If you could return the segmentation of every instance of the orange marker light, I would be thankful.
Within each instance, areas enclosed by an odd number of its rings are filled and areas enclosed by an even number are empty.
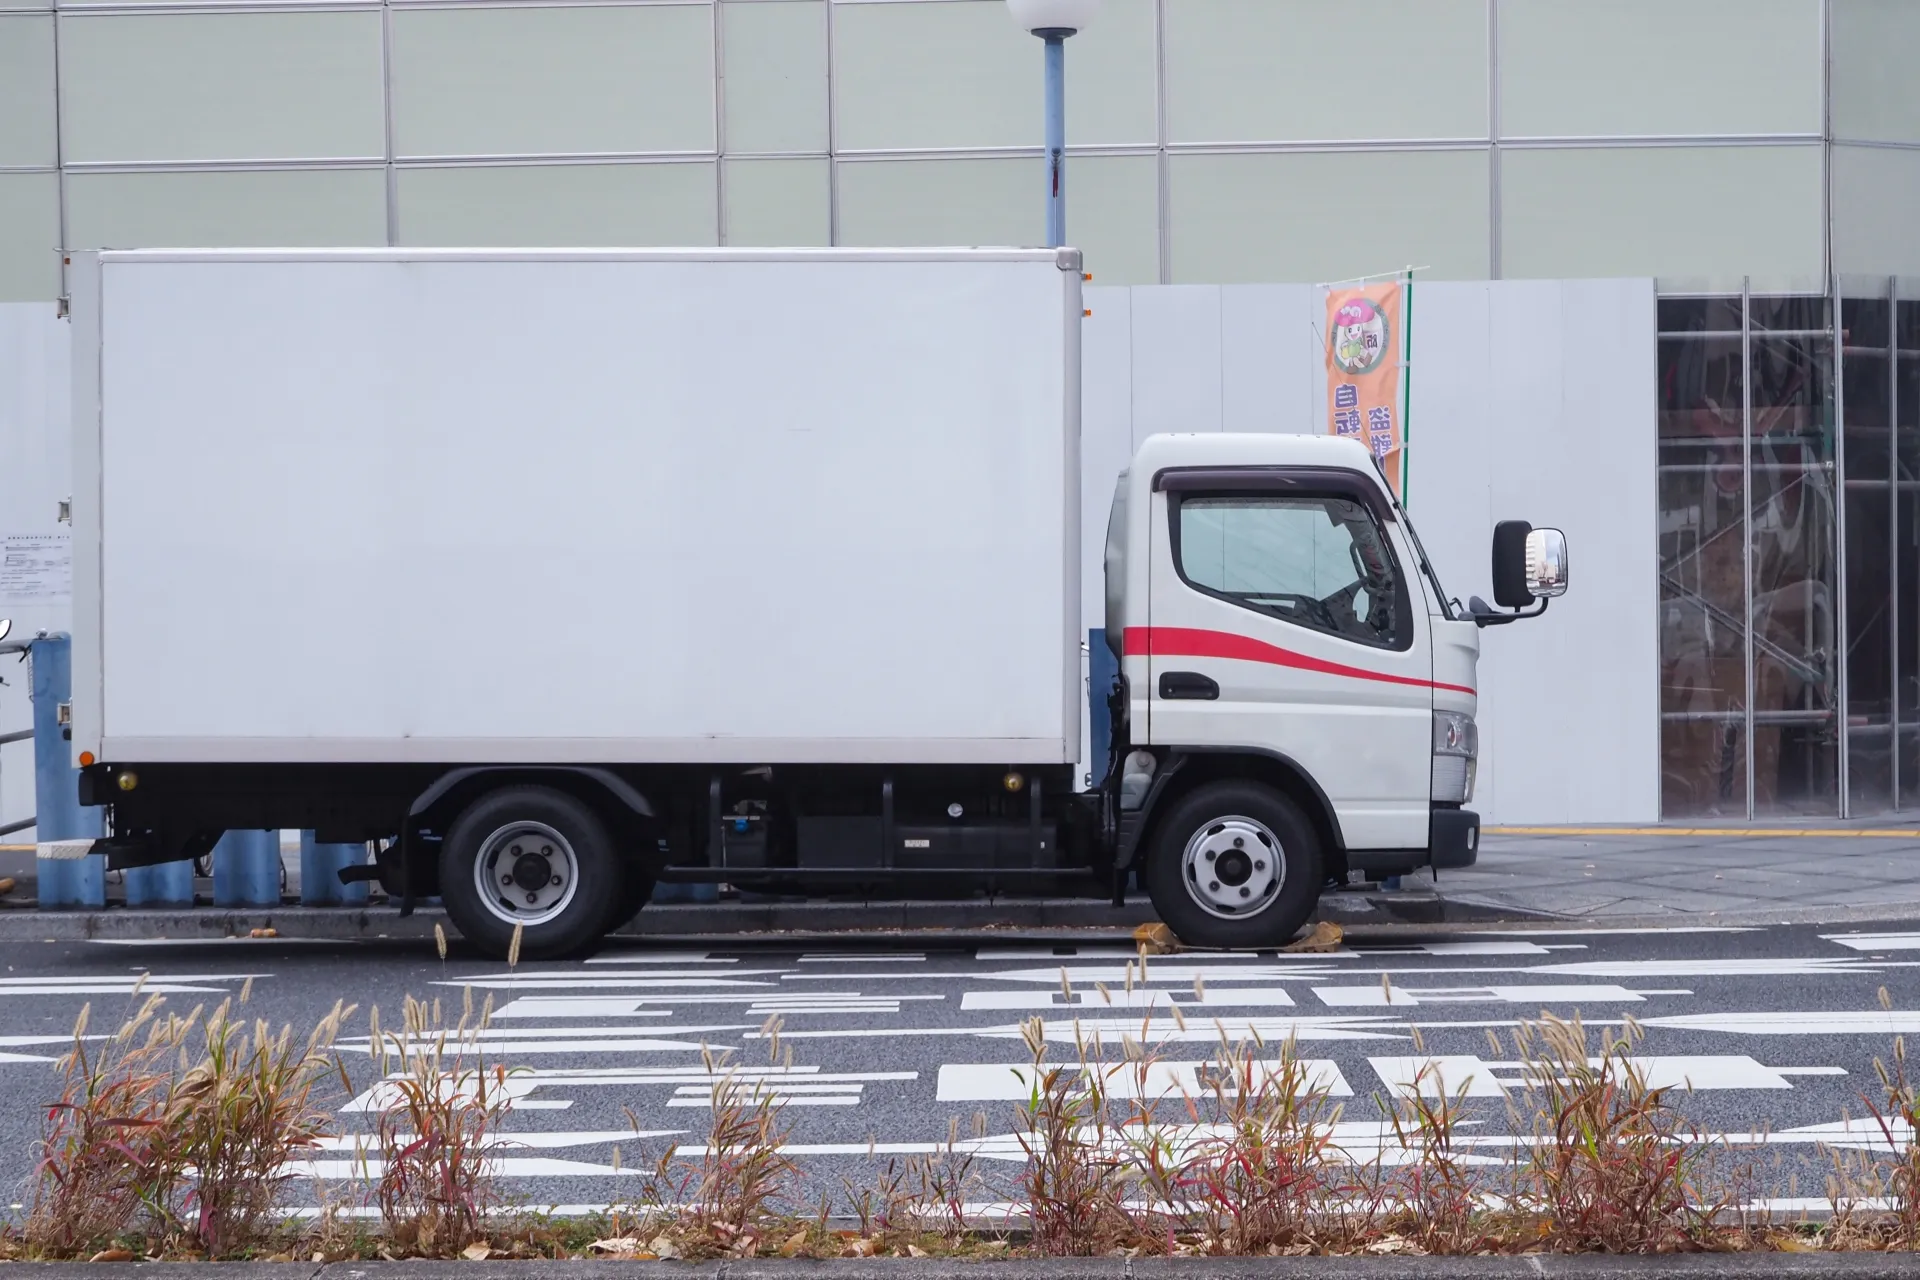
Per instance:
[[[95,764],[95,757],[92,752],[84,751],[79,754],[79,762],[83,767]]]

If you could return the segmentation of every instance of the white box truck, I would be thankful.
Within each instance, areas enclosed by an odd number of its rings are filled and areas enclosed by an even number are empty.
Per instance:
[[[1083,698],[1079,574],[1080,258],[1074,250],[125,251],[75,257],[74,748],[84,803],[110,809],[109,866],[138,866],[204,855],[226,829],[312,828],[323,841],[372,843],[374,876],[403,905],[437,894],[466,938],[497,954],[519,928],[526,956],[570,954],[630,919],[663,880],[781,891],[936,892],[1078,888],[1115,900],[1136,875],[1178,934],[1196,945],[1275,945],[1302,925],[1328,879],[1471,863],[1476,626],[1528,615],[1449,603],[1370,455],[1354,441],[1295,435],[1168,435],[1147,440],[1114,491],[1106,563],[1107,625],[1122,677],[1091,695],[1113,718],[1113,746],[1090,792],[1075,788]],[[1515,522],[1495,536],[1496,597],[1510,611],[1564,588],[1564,543]]]

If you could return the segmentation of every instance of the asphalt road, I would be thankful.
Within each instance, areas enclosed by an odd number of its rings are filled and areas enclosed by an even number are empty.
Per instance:
[[[1872,1062],[1889,1055],[1895,1035],[1920,1031],[1920,934],[1894,925],[1634,930],[1524,928],[1352,946],[1327,955],[1187,954],[1150,959],[1142,979],[1127,945],[927,941],[883,945],[619,944],[584,962],[506,965],[436,953],[431,943],[278,942],[13,943],[0,979],[0,1177],[28,1203],[33,1144],[64,1042],[82,1006],[91,1004],[94,1032],[117,1025],[141,976],[178,1011],[239,994],[250,976],[249,1013],[305,1031],[339,998],[359,1004],[341,1047],[358,1096],[331,1096],[343,1135],[369,1131],[376,1078],[365,1048],[370,1008],[393,1028],[407,995],[439,1004],[446,1024],[492,997],[486,1055],[517,1069],[500,1168],[514,1202],[530,1207],[599,1206],[636,1195],[641,1171],[671,1142],[695,1147],[706,1139],[711,1081],[703,1045],[776,1093],[811,1194],[871,1183],[880,1166],[943,1147],[955,1125],[980,1179],[970,1198],[987,1203],[1005,1196],[1021,1165],[1015,1134],[1027,1055],[1018,1024],[1043,1016],[1054,1061],[1076,1060],[1075,1026],[1117,1062],[1122,1034],[1151,1042],[1163,1061],[1148,1089],[1194,1089],[1221,1036],[1261,1036],[1268,1057],[1288,1036],[1344,1108],[1342,1135],[1359,1151],[1379,1144],[1380,1100],[1412,1078],[1419,1060],[1438,1056],[1449,1087],[1471,1079],[1472,1136],[1492,1153],[1518,1128],[1507,1096],[1522,1074],[1509,1045],[1511,1029],[1545,1010],[1609,1027],[1628,1013],[1644,1027],[1647,1068],[1701,1130],[1753,1143],[1770,1199],[1821,1208],[1830,1144],[1885,1149],[1861,1099],[1881,1097]],[[345,1137],[312,1170],[339,1185],[359,1168]],[[777,1062],[762,1031],[773,1017],[782,1023]]]

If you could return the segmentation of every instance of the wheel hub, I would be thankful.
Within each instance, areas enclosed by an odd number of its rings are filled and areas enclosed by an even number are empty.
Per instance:
[[[539,822],[517,822],[498,828],[482,842],[474,864],[474,880],[481,902],[493,916],[508,923],[529,926],[543,923],[561,914],[575,898],[578,864],[571,844],[556,829]]]
[[[1183,879],[1193,901],[1209,914],[1226,919],[1243,918],[1263,910],[1272,900],[1285,880],[1285,854],[1277,838],[1265,824],[1244,816],[1228,816],[1199,828],[1187,843],[1182,858]]]
[[[536,853],[523,853],[513,861],[512,881],[523,890],[536,891],[548,885],[552,877],[551,864],[546,856]]]

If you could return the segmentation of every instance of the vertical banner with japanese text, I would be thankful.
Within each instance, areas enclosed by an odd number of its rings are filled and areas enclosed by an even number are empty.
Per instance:
[[[1397,495],[1404,495],[1406,442],[1403,388],[1406,342],[1404,279],[1329,289],[1326,300],[1329,433],[1361,440],[1370,449]]]

